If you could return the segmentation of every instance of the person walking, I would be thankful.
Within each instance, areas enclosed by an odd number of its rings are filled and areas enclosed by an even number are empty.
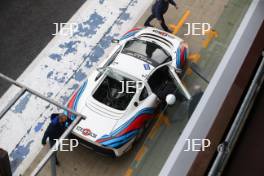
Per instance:
[[[152,13],[148,18],[145,23],[144,26],[151,26],[150,22],[154,19],[156,19],[160,22],[159,23],[164,30],[168,32],[172,32],[171,31],[166,24],[164,19],[164,15],[167,11],[170,3],[171,4],[177,9],[178,9],[178,7],[175,1],[176,0],[156,0],[155,4],[152,7]]]
[[[59,139],[66,129],[68,122],[68,117],[64,114],[55,114],[55,113],[50,116],[51,121],[47,129],[46,130],[42,139],[42,145],[46,145],[47,138],[48,140],[49,138],[49,143],[51,149],[55,143],[57,139]],[[52,175],[56,175],[56,166],[54,165],[59,165],[59,162],[57,158],[57,154],[55,153],[53,154],[51,158],[51,167]]]

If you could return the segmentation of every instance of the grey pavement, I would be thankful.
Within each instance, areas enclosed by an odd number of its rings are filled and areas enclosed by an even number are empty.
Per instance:
[[[15,79],[21,74],[53,37],[52,35],[55,31],[55,25],[52,23],[60,23],[67,22],[69,19],[86,0],[12,0],[4,0],[0,2],[0,23],[1,21],[0,30],[0,72],[1,72]],[[5,92],[10,85],[0,80],[0,97]]]

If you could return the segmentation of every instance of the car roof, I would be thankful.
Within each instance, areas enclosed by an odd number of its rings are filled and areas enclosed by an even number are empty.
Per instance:
[[[108,67],[110,67],[116,70],[118,70],[129,75],[134,77],[139,80],[145,80],[148,76],[155,68],[153,65],[142,60],[136,58],[132,56],[121,53],[119,53],[119,54],[115,59],[113,63]]]

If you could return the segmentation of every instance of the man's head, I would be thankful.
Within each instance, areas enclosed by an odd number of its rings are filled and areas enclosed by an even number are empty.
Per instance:
[[[59,123],[60,123],[62,124],[66,122],[68,117],[64,114],[59,114]]]

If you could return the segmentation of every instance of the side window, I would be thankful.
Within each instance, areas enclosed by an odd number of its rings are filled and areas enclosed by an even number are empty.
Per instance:
[[[146,88],[147,87],[144,87],[139,97],[139,101],[141,101],[147,98],[148,96],[148,92]]]

